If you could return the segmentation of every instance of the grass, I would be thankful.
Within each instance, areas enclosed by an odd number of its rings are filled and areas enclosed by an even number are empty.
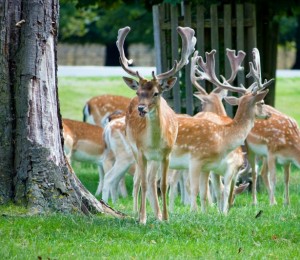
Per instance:
[[[63,215],[57,214],[27,217],[22,216],[27,210],[12,205],[0,207],[1,214],[0,219],[0,259],[149,259],[295,259],[299,259],[300,251],[300,179],[299,170],[292,166],[290,185],[291,207],[283,207],[283,176],[282,169],[278,168],[276,197],[279,204],[270,208],[265,188],[258,195],[259,205],[255,207],[251,205],[251,196],[248,192],[238,197],[234,206],[227,217],[220,215],[214,207],[210,208],[207,214],[191,213],[189,207],[181,205],[179,198],[176,200],[175,211],[170,214],[170,220],[165,223],[158,223],[148,205],[148,220],[147,225],[141,226],[133,219],[120,220],[107,216],[98,216]],[[104,93],[115,93],[128,96],[135,95],[117,78],[59,78],[59,92],[62,116],[80,120],[83,105],[90,97]],[[282,111],[296,118],[300,123],[299,106],[296,102],[300,97],[300,92],[296,85],[300,86],[300,79],[279,79],[276,92],[276,106]],[[73,163],[74,169],[85,186],[93,193],[96,189],[98,178],[96,167],[83,163]],[[132,196],[121,198],[113,207],[132,216]],[[132,177],[127,176],[126,183],[130,191],[132,186]],[[261,209],[263,212],[260,217],[254,218]]]

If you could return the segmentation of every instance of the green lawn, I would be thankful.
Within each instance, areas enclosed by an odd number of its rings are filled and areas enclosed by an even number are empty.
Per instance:
[[[0,207],[2,214],[0,218],[0,259],[175,259],[300,259],[300,178],[299,169],[292,167],[290,185],[291,207],[283,207],[283,176],[282,169],[278,167],[276,196],[278,205],[272,207],[268,206],[268,198],[265,188],[258,195],[259,205],[255,207],[251,205],[251,194],[247,193],[240,195],[227,217],[220,215],[215,208],[210,208],[207,214],[191,213],[189,207],[181,205],[179,197],[176,201],[175,211],[170,214],[170,220],[166,223],[158,223],[148,206],[148,224],[142,227],[133,219],[120,220],[103,215],[91,216],[63,215],[57,214],[46,216],[38,216],[26,217],[18,215],[25,213],[26,209],[18,208],[11,206]],[[83,105],[90,97],[105,93],[115,93],[128,96],[134,96],[133,91],[126,87],[119,78],[59,78],[59,93],[62,116],[81,120]],[[278,79],[276,94],[276,107],[283,112],[295,118],[300,122],[299,105],[296,100],[300,100],[300,78],[298,79]],[[86,164],[73,163],[74,170],[86,187],[93,193],[96,189],[98,178],[96,167]],[[113,207],[132,216],[132,196],[121,198]],[[127,176],[126,183],[130,191],[132,186],[132,177]],[[260,210],[264,211],[259,218],[254,218]]]

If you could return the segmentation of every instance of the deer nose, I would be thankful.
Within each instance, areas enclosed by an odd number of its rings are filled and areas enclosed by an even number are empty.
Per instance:
[[[141,112],[143,112],[145,107],[144,105],[139,105],[138,107],[138,111]]]

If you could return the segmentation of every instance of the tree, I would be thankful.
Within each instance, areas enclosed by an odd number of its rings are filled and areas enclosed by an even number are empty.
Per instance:
[[[122,217],[121,213],[115,211],[104,203],[96,200],[82,185],[67,162],[63,153],[62,126],[58,98],[56,52],[58,21],[58,0],[15,0],[11,1],[6,0],[0,2],[0,35],[1,39],[0,44],[1,51],[0,60],[0,101],[0,204],[6,204],[12,201],[19,205],[24,205],[32,212],[58,211],[71,213],[76,212],[93,213],[98,212],[107,213]]]

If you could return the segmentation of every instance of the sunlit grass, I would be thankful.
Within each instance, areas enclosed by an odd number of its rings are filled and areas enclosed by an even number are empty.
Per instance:
[[[128,198],[120,198],[113,207],[133,217],[125,220],[121,220],[102,215],[92,216],[54,214],[46,216],[26,216],[28,210],[12,205],[0,206],[0,259],[131,259],[300,259],[300,170],[292,167],[290,183],[290,191],[291,207],[283,207],[283,170],[278,166],[276,197],[278,205],[269,207],[267,192],[264,188],[258,195],[259,206],[253,206],[250,192],[238,196],[233,207],[227,217],[221,216],[215,207],[209,208],[207,214],[189,212],[189,207],[182,205],[179,198],[176,199],[175,210],[170,215],[170,221],[161,223],[156,221],[149,205],[147,209],[148,221],[145,226],[138,224],[132,211],[132,177],[128,174],[126,182],[129,193]],[[82,120],[82,109],[86,101],[93,96],[108,93],[131,96],[135,93],[126,86],[120,78],[59,78],[59,93],[62,116]],[[294,117],[300,122],[299,110],[300,90],[300,79],[279,79],[276,91],[276,107],[283,112]],[[95,193],[98,180],[97,167],[84,163],[74,163],[72,167],[82,182],[91,192]],[[254,218],[261,209],[263,214],[258,218]]]

